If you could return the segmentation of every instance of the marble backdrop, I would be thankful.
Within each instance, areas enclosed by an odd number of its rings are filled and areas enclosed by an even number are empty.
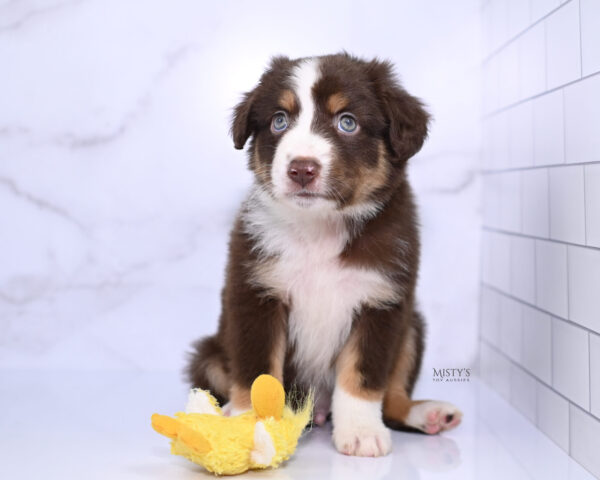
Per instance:
[[[429,322],[428,364],[447,367],[470,365],[476,353],[479,264],[479,184],[477,175],[480,137],[479,2],[410,1],[396,2],[226,2],[122,0],[0,0],[0,368],[87,369],[181,369],[190,340],[216,329],[228,228],[250,182],[243,153],[234,150],[227,131],[232,106],[255,82],[272,54],[297,56],[341,51],[392,59],[408,90],[424,99],[435,117],[428,145],[410,164],[421,212],[423,248],[420,300]]]

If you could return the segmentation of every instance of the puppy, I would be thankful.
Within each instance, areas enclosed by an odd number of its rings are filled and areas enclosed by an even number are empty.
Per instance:
[[[249,139],[248,164],[255,182],[232,228],[218,333],[196,343],[187,372],[193,386],[212,390],[233,415],[250,408],[249,386],[259,374],[269,373],[295,389],[314,388],[317,394],[314,422],[321,425],[332,412],[334,446],[345,455],[380,456],[391,452],[391,437],[387,426],[420,430],[431,435],[458,425],[462,413],[453,405],[437,401],[411,401],[411,393],[418,375],[424,346],[424,324],[414,305],[419,256],[419,238],[413,197],[406,175],[406,162],[420,149],[427,135],[428,116],[420,101],[407,93],[396,81],[389,62],[367,61],[345,54],[291,60],[284,57],[274,58],[257,85],[235,109],[231,130],[235,147],[242,150]]]

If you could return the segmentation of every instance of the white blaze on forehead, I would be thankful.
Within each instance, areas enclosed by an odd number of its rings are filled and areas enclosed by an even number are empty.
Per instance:
[[[290,190],[291,181],[287,174],[289,164],[295,157],[310,157],[315,159],[322,165],[320,175],[311,186],[311,190],[324,194],[326,190],[326,182],[332,155],[332,144],[324,137],[313,132],[311,128],[315,118],[315,102],[312,91],[314,86],[320,78],[320,67],[318,59],[312,58],[303,61],[294,68],[292,75],[292,86],[299,104],[299,115],[292,123],[289,129],[284,133],[275,153],[272,168],[272,179],[275,196],[284,197]]]
[[[294,129],[298,131],[302,131],[306,133],[310,132],[310,128],[314,117],[315,107],[312,91],[313,87],[318,80],[320,75],[318,61],[315,59],[309,59],[297,66],[293,74],[294,89],[300,105],[300,113]]]

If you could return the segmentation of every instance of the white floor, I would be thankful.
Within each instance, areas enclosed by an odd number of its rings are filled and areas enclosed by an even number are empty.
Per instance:
[[[108,479],[157,478],[198,479],[211,477],[199,467],[169,453],[168,440],[155,433],[149,425],[152,412],[171,414],[183,407],[187,390],[176,372],[140,373],[106,372],[89,374],[64,372],[0,371],[0,479]],[[244,476],[248,478],[295,479],[447,479],[587,479],[594,478],[569,457],[501,398],[475,379],[462,384],[434,384],[424,377],[418,389],[418,396],[434,397],[455,402],[465,413],[464,422],[455,431],[433,437],[397,432],[393,432],[394,446],[391,456],[377,459],[350,458],[336,453],[330,441],[330,426],[314,429],[302,437],[295,456],[278,470],[253,472]]]

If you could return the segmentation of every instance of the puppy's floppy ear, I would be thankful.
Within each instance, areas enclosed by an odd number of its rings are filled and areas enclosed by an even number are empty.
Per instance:
[[[393,69],[390,63],[376,60],[369,63],[369,75],[375,87],[377,95],[387,123],[387,139],[398,160],[404,163],[420,150],[427,136],[428,130],[429,116],[420,100],[410,95],[399,85],[394,76]]]
[[[245,93],[242,101],[235,107],[234,112],[231,129],[231,134],[234,141],[234,147],[239,150],[243,149],[246,142],[253,132],[253,128],[251,115],[254,101],[256,94],[254,89],[253,91]]]
[[[286,56],[276,56],[271,58],[270,64],[261,77],[257,87],[253,90],[245,94],[241,102],[235,107],[234,112],[231,129],[231,134],[234,141],[234,145],[236,149],[242,149],[250,136],[256,131],[258,127],[254,112],[254,107],[260,92],[267,90],[271,87],[280,85],[282,80],[286,77],[286,73],[293,66],[293,62]]]

